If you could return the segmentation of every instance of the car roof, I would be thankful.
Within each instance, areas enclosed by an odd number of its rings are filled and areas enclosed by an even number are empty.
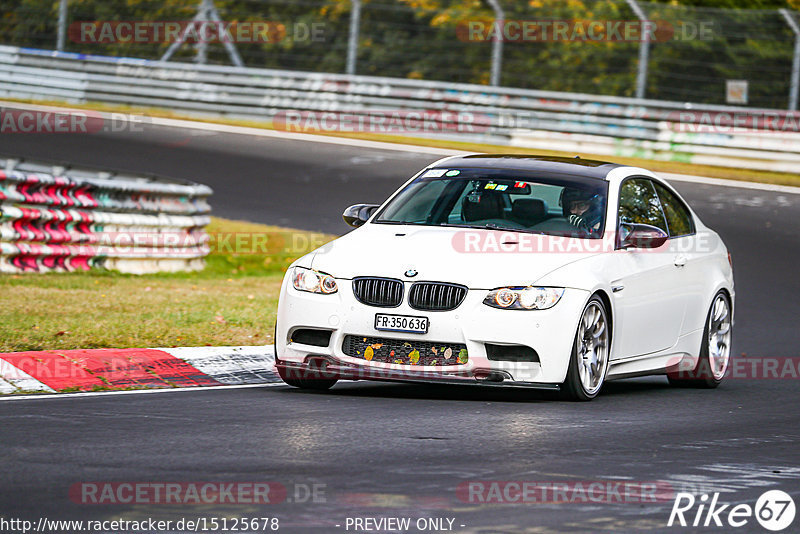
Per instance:
[[[569,175],[593,178],[605,180],[610,171],[624,165],[590,159],[533,155],[507,154],[475,154],[471,155],[451,157],[433,164],[431,168],[446,168],[463,167],[537,171],[544,175],[548,174]]]

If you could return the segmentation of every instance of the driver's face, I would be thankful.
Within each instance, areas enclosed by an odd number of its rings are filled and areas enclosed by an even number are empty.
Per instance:
[[[571,203],[570,210],[571,214],[577,215],[581,215],[587,211],[591,205],[586,201],[582,201],[574,201]]]

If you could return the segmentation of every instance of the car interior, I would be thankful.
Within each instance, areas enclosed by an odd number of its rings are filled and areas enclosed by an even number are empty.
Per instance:
[[[515,188],[513,182],[476,180],[466,188],[460,203],[460,210],[458,202],[448,217],[448,222],[452,224],[467,223],[482,226],[497,226],[501,228],[507,228],[566,235],[586,234],[568,222],[569,208],[561,203],[561,194],[565,188],[560,186],[526,183],[524,187]],[[487,185],[492,186],[507,186],[501,191],[487,189]]]
[[[602,204],[606,193],[577,184],[568,186],[550,183],[540,183],[512,178],[498,178],[478,177],[473,179],[440,179],[419,181],[410,185],[379,217],[377,222],[399,222],[414,224],[469,226],[516,230],[553,235],[594,238],[600,237],[601,227],[592,231],[569,223],[570,208],[563,200],[566,191],[596,198]],[[597,209],[604,213],[605,205],[597,205]]]

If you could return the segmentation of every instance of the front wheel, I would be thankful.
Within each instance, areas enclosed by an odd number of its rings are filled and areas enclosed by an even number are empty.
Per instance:
[[[732,318],[730,300],[725,292],[721,291],[716,294],[708,313],[698,360],[694,368],[690,370],[681,370],[668,373],[668,379],[671,385],[679,387],[716,388],[721,383],[728,368],[730,357],[730,349],[732,333]]]
[[[562,385],[562,393],[565,398],[576,401],[590,401],[598,395],[603,385],[608,368],[610,351],[610,327],[608,319],[608,313],[604,304],[597,296],[591,298],[583,310],[573,345],[566,381]]]

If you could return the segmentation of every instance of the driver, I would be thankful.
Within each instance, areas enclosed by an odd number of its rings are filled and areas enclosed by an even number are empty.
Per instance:
[[[563,195],[562,200],[565,216],[570,223],[577,228],[590,233],[594,233],[599,230],[602,220],[602,208],[599,195],[595,194],[590,191],[579,189],[565,189]]]

